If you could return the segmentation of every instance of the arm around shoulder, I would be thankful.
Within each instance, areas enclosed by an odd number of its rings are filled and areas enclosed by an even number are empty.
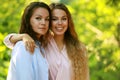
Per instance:
[[[24,35],[25,34],[20,34],[12,33],[10,34],[9,34],[5,37],[3,43],[4,41],[4,43],[8,48],[13,49],[14,46],[17,41],[22,40],[22,39]]]
[[[3,41],[6,46],[11,49],[13,49],[14,45],[15,44],[10,41],[10,40],[12,36],[16,35],[16,33],[13,33],[9,34],[5,37]]]

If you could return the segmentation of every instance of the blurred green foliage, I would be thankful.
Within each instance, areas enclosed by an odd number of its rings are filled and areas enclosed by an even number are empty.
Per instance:
[[[62,2],[67,5],[71,13],[76,27],[75,27],[81,41],[84,42],[88,50],[89,63],[90,71],[90,76],[91,80],[119,80],[120,78],[120,32],[120,0],[79,0],[81,1],[75,0],[59,0],[58,1]],[[21,16],[24,9],[26,5],[32,1],[39,1],[37,0],[11,0],[13,1],[5,0],[1,0],[0,3],[0,80],[6,80],[7,73],[9,65],[11,50],[6,47],[3,42],[4,37],[8,34],[11,33],[18,32],[20,24]],[[45,2],[48,3],[48,4],[57,0],[40,0]]]

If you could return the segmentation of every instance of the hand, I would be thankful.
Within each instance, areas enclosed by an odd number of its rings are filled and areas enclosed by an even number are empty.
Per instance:
[[[31,54],[33,54],[35,47],[36,47],[35,42],[28,34],[23,34],[23,35],[22,39],[25,44],[26,50],[30,51]]]

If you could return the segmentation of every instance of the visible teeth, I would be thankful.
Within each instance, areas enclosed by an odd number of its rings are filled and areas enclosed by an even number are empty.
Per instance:
[[[62,30],[64,28],[61,27],[59,27],[55,29],[59,30]]]

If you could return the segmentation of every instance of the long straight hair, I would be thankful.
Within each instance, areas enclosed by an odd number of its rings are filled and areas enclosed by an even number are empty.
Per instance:
[[[51,12],[49,7],[46,3],[40,2],[33,2],[31,3],[26,7],[22,16],[21,25],[19,32],[20,33],[26,33],[30,35],[34,40],[38,40],[43,44],[41,45],[46,46],[48,41],[47,38],[49,33],[49,29],[46,34],[40,37],[40,39],[37,39],[36,34],[33,30],[31,24],[30,23],[30,19],[32,16],[35,9],[40,8],[45,8],[49,13],[49,28],[51,25]]]

